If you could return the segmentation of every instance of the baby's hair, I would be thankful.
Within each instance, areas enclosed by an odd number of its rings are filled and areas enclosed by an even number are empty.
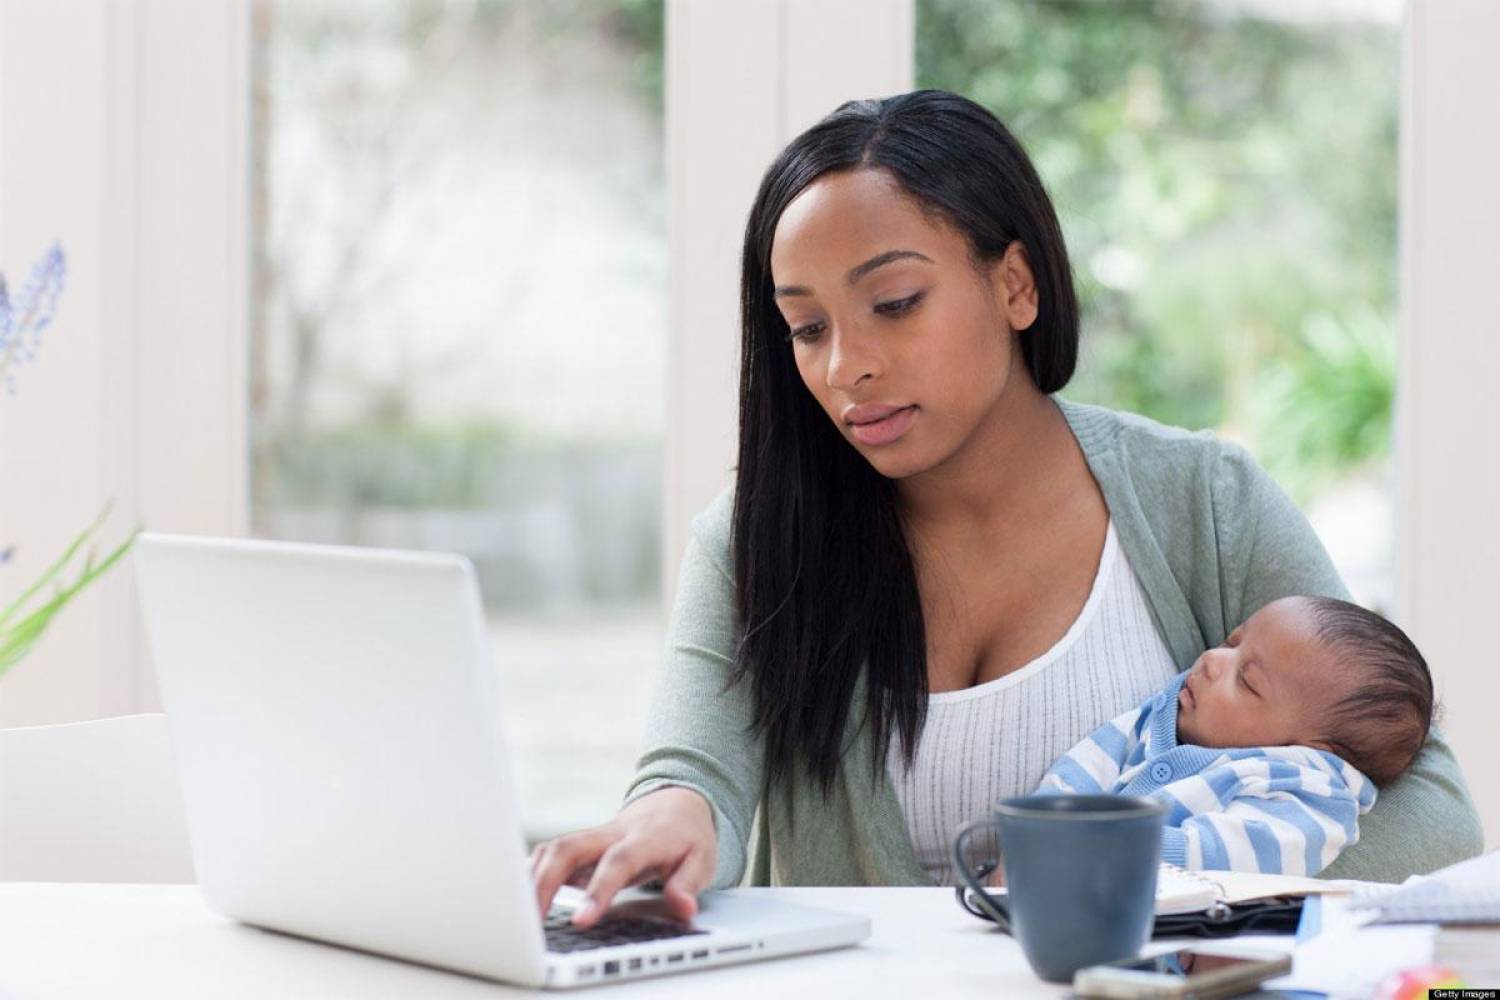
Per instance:
[[[1408,767],[1424,743],[1434,713],[1434,690],[1428,666],[1413,642],[1400,628],[1376,613],[1348,602],[1328,597],[1306,597],[1321,643],[1333,650],[1362,675],[1357,688],[1334,703],[1327,715],[1325,740],[1337,754],[1382,787],[1394,781]]]

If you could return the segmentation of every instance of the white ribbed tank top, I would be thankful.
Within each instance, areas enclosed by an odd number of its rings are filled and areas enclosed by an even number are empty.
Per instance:
[[[988,813],[992,804],[1003,798],[1033,792],[1049,766],[1099,725],[1145,701],[1177,674],[1176,664],[1153,623],[1145,596],[1127,557],[1120,549],[1111,518],[1092,590],[1076,620],[1054,646],[1027,664],[993,681],[954,691],[931,694],[912,767],[908,771],[894,738],[888,756],[888,771],[919,861],[937,884],[955,884],[950,857],[952,839],[960,825]]]

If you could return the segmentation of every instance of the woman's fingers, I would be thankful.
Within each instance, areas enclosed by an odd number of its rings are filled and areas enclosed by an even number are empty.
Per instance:
[[[581,869],[592,867],[620,835],[612,824],[560,837],[538,846],[532,853],[532,872],[540,911],[544,918],[558,889]]]
[[[604,914],[621,888],[652,879],[664,880],[667,905],[684,920],[696,914],[698,894],[711,882],[715,864],[716,840],[713,816],[705,796],[692,789],[668,787],[648,793],[626,805],[612,822],[594,829],[560,837],[542,844],[531,853],[531,866],[540,910],[545,915],[562,883],[586,884],[587,903],[573,916],[575,925],[590,927]]]
[[[664,885],[664,899],[675,915],[683,921],[689,920],[697,913],[697,897],[711,882],[714,866],[714,859],[708,856],[700,849],[692,849]]]
[[[586,903],[574,915],[573,922],[580,927],[591,927],[607,910],[615,895],[623,888],[650,877],[674,872],[681,847],[675,850],[665,849],[659,840],[653,843],[639,837],[627,837],[616,842],[604,852],[586,889]]]

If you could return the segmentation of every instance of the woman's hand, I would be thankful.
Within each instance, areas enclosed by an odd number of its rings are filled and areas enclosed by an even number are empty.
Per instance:
[[[705,798],[689,788],[669,787],[649,793],[624,807],[610,823],[540,843],[532,853],[531,864],[539,908],[544,918],[559,887],[565,883],[579,885],[586,879],[587,903],[574,914],[574,923],[582,928],[595,924],[622,888],[656,878],[664,881],[664,900],[679,919],[688,920],[697,912],[697,895],[709,885],[716,865],[716,836],[712,812]]]

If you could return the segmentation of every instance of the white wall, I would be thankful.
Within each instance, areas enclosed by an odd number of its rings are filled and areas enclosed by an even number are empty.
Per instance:
[[[0,603],[23,589],[112,496],[116,504],[100,548],[123,537],[136,522],[161,531],[238,532],[244,520],[244,344],[246,12],[244,0],[0,0],[0,266],[17,292],[31,263],[52,239],[60,240],[69,259],[69,280],[35,363],[17,372],[18,394],[0,400],[0,545],[17,544],[17,558],[0,571]],[[158,702],[145,664],[128,559],[67,608],[35,651],[0,682],[0,725],[37,724],[149,710]]]
[[[791,138],[846,100],[892,95],[912,89],[914,20],[913,0],[749,0],[732,3],[667,0],[666,79],[671,295],[663,579],[668,608],[692,517],[731,481],[736,456],[739,319],[739,256],[748,211],[765,168]]]
[[[1500,752],[1494,739],[1500,710],[1500,659],[1490,627],[1500,613],[1500,470],[1495,461],[1500,418],[1495,409],[1500,372],[1500,114],[1495,107],[1500,88],[1500,5],[1489,0],[1408,3],[1405,45],[1405,103],[1403,108],[1401,218],[1402,358],[1397,417],[1398,548],[1398,619],[1428,657],[1446,713],[1446,731],[1468,779],[1485,824],[1488,847],[1500,846]]]

